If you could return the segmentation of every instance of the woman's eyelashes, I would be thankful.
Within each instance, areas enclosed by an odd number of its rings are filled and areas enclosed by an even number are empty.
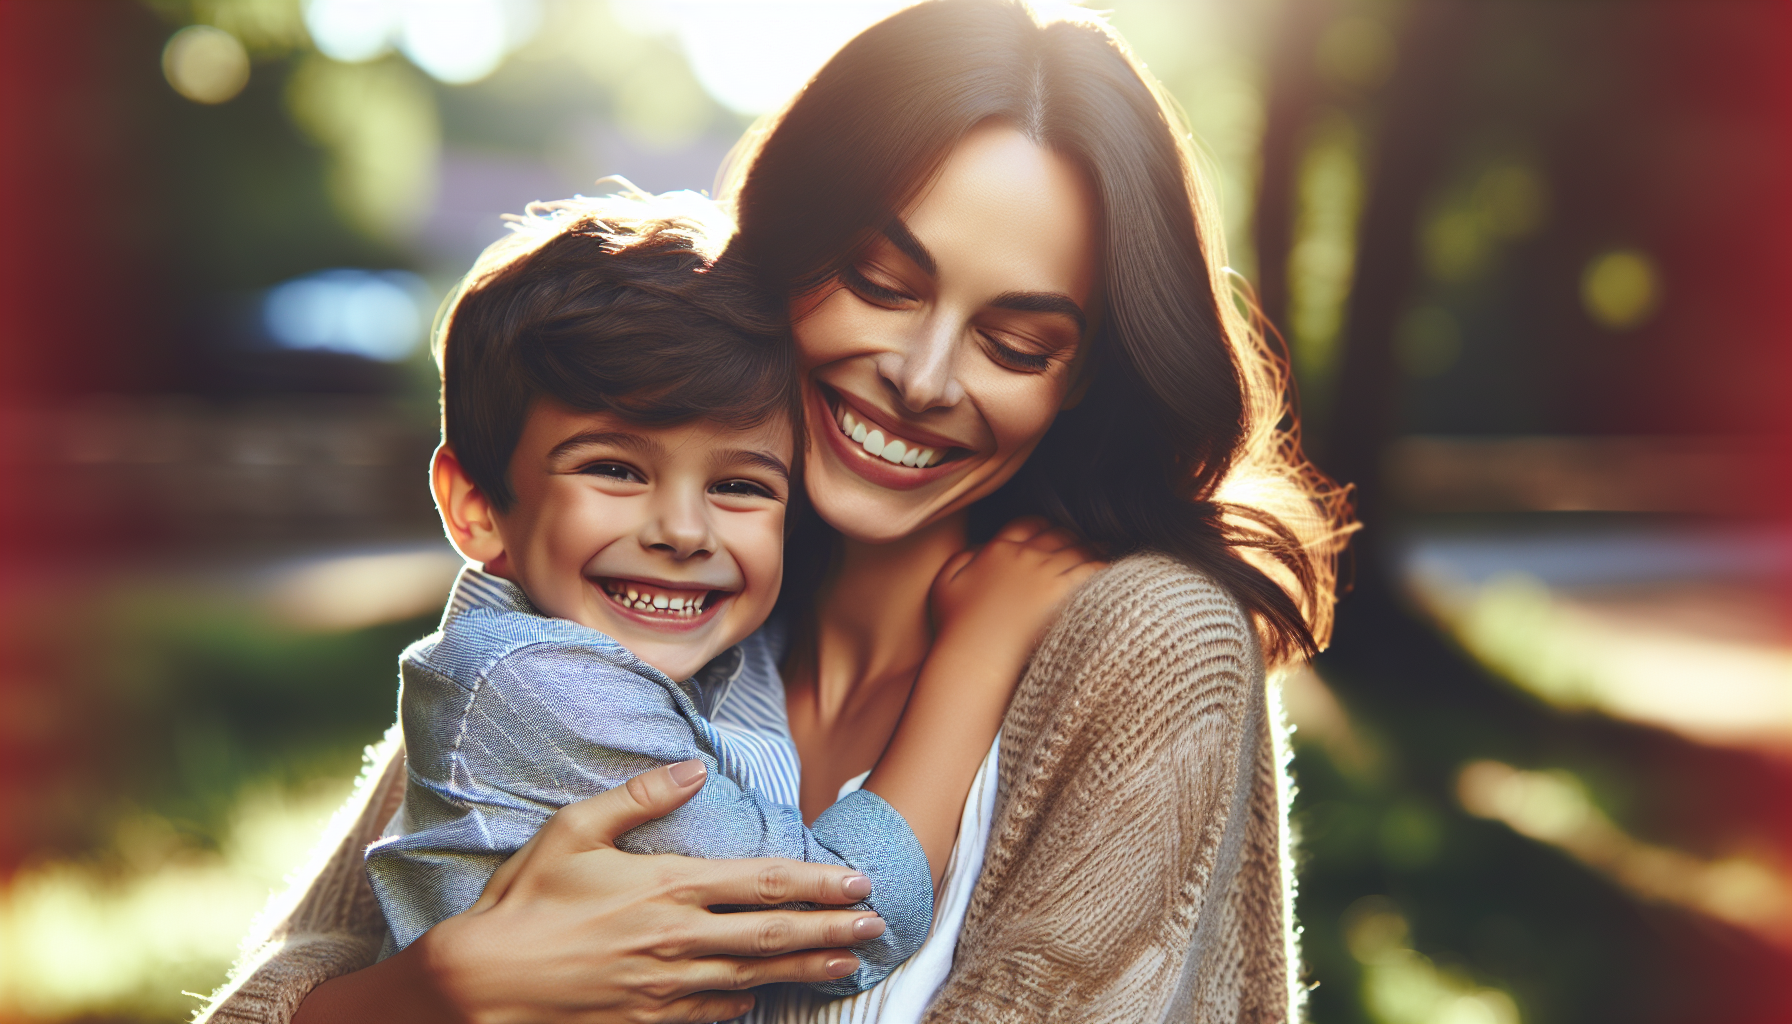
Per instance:
[[[846,286],[861,298],[873,304],[889,308],[898,307],[914,301],[914,297],[873,281],[857,266],[848,264],[840,273],[841,280]]]
[[[1039,373],[1048,369],[1052,362],[1053,354],[1022,351],[1004,343],[994,335],[987,332],[979,332],[992,360],[1009,369],[1027,373]]]

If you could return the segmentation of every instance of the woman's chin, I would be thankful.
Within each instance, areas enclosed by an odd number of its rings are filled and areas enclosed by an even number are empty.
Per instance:
[[[808,495],[817,514],[828,524],[848,539],[865,544],[886,544],[908,537],[958,512],[963,503],[954,500],[951,494],[930,494],[914,491],[896,491],[880,487],[840,466],[830,464],[825,456],[811,461],[806,471]]]

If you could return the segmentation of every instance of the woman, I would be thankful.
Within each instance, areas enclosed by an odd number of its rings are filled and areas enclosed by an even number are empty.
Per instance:
[[[1290,1018],[1295,988],[1275,715],[1265,708],[1264,668],[1310,655],[1325,638],[1343,499],[1308,467],[1285,431],[1280,369],[1233,300],[1214,219],[1171,109],[1109,31],[1095,23],[1041,22],[1007,0],[937,0],[901,12],[847,44],[759,141],[734,196],[741,230],[728,250],[790,302],[809,412],[806,483],[814,517],[790,542],[782,671],[789,725],[803,764],[801,803],[810,816],[882,756],[928,642],[927,590],[947,561],[1016,515],[1041,515],[1092,542],[1117,561],[1073,597],[1035,654],[980,778],[991,799],[970,801],[935,925],[933,964],[848,1001],[817,1008],[775,993],[759,1013],[790,1018],[893,1019],[926,1009],[927,1021]],[[663,770],[564,812],[502,869],[477,907],[371,968],[382,933],[355,856],[391,813],[401,773],[385,750],[328,865],[213,1013],[212,1020],[714,1020],[746,1011],[749,985],[826,978],[856,915],[833,912],[709,915],[710,903],[848,902],[841,873],[810,866],[632,857],[607,847],[615,835],[677,803]],[[936,468],[917,470],[887,457],[891,442],[948,453]]]

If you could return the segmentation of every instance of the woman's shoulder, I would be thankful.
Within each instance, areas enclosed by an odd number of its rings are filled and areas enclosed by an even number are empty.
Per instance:
[[[1166,554],[1147,552],[1126,556],[1092,578],[1071,597],[1059,619],[1042,640],[1011,708],[1008,724],[1030,732],[1025,723],[1037,716],[1042,722],[1079,707],[1109,720],[1132,720],[1144,712],[1152,718],[1181,719],[1198,707],[1244,714],[1260,700],[1266,674],[1254,628],[1237,600],[1212,577]]]
[[[1260,661],[1255,629],[1239,601],[1210,575],[1170,555],[1155,551],[1144,551],[1124,556],[1093,577],[1071,598],[1053,631],[1063,630],[1102,640],[1101,646],[1130,646],[1148,650],[1184,650],[1192,646],[1235,648],[1242,659]]]

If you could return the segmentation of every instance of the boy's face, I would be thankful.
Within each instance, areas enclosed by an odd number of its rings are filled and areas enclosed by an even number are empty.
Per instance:
[[[484,511],[492,525],[483,541],[457,526],[446,502],[443,515],[464,554],[521,586],[540,611],[603,631],[675,680],[682,680],[764,623],[779,592],[793,440],[789,424],[778,416],[758,427],[737,431],[704,420],[671,427],[643,427],[602,412],[580,412],[544,399],[533,407],[509,466],[516,501],[507,512]],[[438,458],[438,501],[443,492]],[[476,489],[471,503],[484,506]]]

